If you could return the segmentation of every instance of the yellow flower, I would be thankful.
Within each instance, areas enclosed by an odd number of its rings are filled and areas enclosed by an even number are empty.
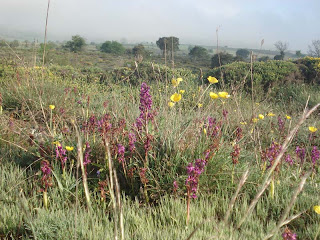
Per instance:
[[[57,146],[61,146],[62,145],[58,142],[60,141],[56,141],[52,142],[52,144]]]
[[[219,97],[224,98],[228,98],[231,96],[226,92],[218,92]]]
[[[258,116],[261,120],[264,119],[264,115],[260,114]]]
[[[318,205],[317,205],[313,207],[313,210],[318,214],[320,214],[320,206]]]
[[[270,117],[276,116],[275,115],[275,114],[271,112],[266,115]]]
[[[286,117],[289,121],[291,118],[291,116],[287,115],[286,116]]]
[[[170,98],[172,102],[179,102],[181,100],[182,96],[181,94],[175,93],[170,97]]]
[[[253,118],[252,121],[254,123],[258,122],[260,120],[257,118]]]
[[[218,94],[211,92],[209,94],[212,99],[215,99],[219,98]]]
[[[184,80],[181,78],[174,79],[173,77],[172,81],[171,81],[173,86],[176,87],[180,84],[181,80],[182,81]]]
[[[204,104],[198,103],[198,108],[201,108],[203,105]]]
[[[245,122],[240,122],[240,124],[245,125],[247,125],[247,122],[243,121]]]
[[[67,151],[71,151],[75,148],[71,146],[67,146],[65,147]]]
[[[49,107],[51,110],[55,109],[55,105],[49,105]]]
[[[313,126],[309,126],[309,128],[308,128],[311,133],[313,133],[317,131],[318,129],[317,128]]]
[[[203,132],[206,136],[207,132],[206,127],[205,129],[204,127]]]
[[[208,80],[211,84],[218,83],[218,80],[214,77],[210,76],[207,78]]]
[[[168,101],[168,106],[171,107],[172,107],[176,104],[175,103],[170,101],[169,103]]]
[[[181,90],[179,91],[181,94],[185,93],[185,90]]]

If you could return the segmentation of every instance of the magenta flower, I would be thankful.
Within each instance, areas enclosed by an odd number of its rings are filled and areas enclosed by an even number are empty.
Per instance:
[[[64,168],[64,166],[67,160],[67,156],[65,148],[64,150],[61,144],[57,144],[55,151],[56,153],[56,159],[60,160],[61,162],[62,168]]]
[[[197,193],[199,178],[202,172],[203,172],[207,162],[205,160],[201,159],[197,159],[196,158],[195,163],[190,162],[187,166],[187,172],[188,176],[185,183],[187,188],[188,196],[190,198],[195,198],[197,197],[196,193]]]
[[[120,163],[124,163],[125,159],[124,160],[125,148],[123,145],[119,144],[117,146],[118,148],[117,152],[118,156],[118,160]]]
[[[289,165],[293,165],[293,163],[294,163],[292,158],[290,154],[286,154],[288,155],[286,156],[285,160]]]
[[[136,120],[136,126],[139,130],[143,129],[141,128],[146,125],[149,120],[153,120],[154,114],[152,111],[152,100],[151,96],[149,92],[150,91],[150,87],[145,83],[144,82],[141,84],[140,95],[140,103],[139,107],[140,113],[139,117]]]
[[[84,153],[84,163],[83,161],[84,166],[89,165],[87,164],[91,163],[90,156],[91,148],[88,142],[86,142],[86,147]]]
[[[311,159],[314,167],[316,163],[319,159],[320,157],[320,152],[317,147],[318,146],[313,146],[311,153]]]
[[[130,132],[128,135],[129,141],[129,150],[130,152],[134,152],[135,148],[136,137],[134,133]]]
[[[301,147],[297,146],[296,151],[297,156],[300,160],[300,163],[303,164],[305,157],[305,149],[303,148],[299,148]]]
[[[297,240],[297,234],[293,232],[288,228],[286,228],[282,235],[283,240]]]

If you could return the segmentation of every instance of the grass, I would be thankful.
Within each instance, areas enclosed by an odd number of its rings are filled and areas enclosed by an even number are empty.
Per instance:
[[[288,219],[299,214],[274,234],[278,240],[287,225],[301,239],[313,239],[318,229],[320,218],[311,208],[319,203],[319,161],[313,166],[311,159],[312,146],[320,147],[318,143],[319,133],[310,134],[307,126],[319,126],[318,111],[303,123],[287,150],[295,162],[291,166],[282,159],[281,164],[271,176],[271,183],[262,194],[251,214],[247,214],[248,207],[258,192],[268,171],[269,159],[264,157],[263,152],[269,152],[273,141],[282,144],[289,133],[298,122],[310,94],[309,108],[320,102],[318,86],[293,84],[288,88],[276,88],[267,99],[256,95],[253,112],[250,93],[240,89],[236,92],[218,85],[207,85],[192,73],[186,74],[178,87],[174,88],[154,73],[148,65],[130,69],[135,77],[133,81],[122,81],[116,77],[110,82],[89,81],[83,75],[74,73],[81,70],[76,66],[70,67],[70,73],[62,74],[65,69],[53,66],[43,68],[32,68],[3,61],[0,90],[3,111],[0,117],[0,217],[0,238],[9,239],[110,239],[124,231],[123,239],[187,239],[196,228],[192,239],[262,239],[273,231],[289,203],[295,203],[289,209]],[[200,178],[196,199],[190,199],[190,221],[186,224],[186,165],[198,158],[205,158],[205,152],[210,152],[205,169]],[[147,81],[153,102],[152,109],[156,111],[154,118],[139,131],[134,123],[139,115],[141,81]],[[81,151],[86,151],[85,142],[90,144],[90,162],[86,167],[91,207],[88,207],[82,175],[78,166],[83,161]],[[49,161],[52,171],[49,181],[53,184],[47,188],[48,207],[43,203],[44,189],[43,173],[41,169],[44,160]],[[223,221],[231,199],[237,189],[241,176],[249,169],[248,178],[241,187],[228,222]],[[66,153],[67,159],[64,169],[56,155],[56,140],[64,147],[73,146],[74,150]],[[311,170],[311,174],[296,200],[292,202],[291,198],[304,175]],[[172,108],[168,107],[171,94],[185,89],[181,100]],[[209,92],[229,91],[231,98],[213,100],[208,96]],[[306,148],[306,156],[303,165],[295,154],[296,146]],[[134,152],[129,151],[128,133],[135,133],[137,138]],[[125,165],[119,162],[119,143],[125,146]],[[240,148],[238,163],[234,165],[231,154],[237,144]],[[218,133],[214,135],[208,121],[208,117],[216,118]],[[103,128],[97,122],[91,130],[86,130],[86,124],[104,117]],[[284,122],[284,130],[278,128],[278,115]],[[254,123],[251,119],[262,113],[265,117]],[[112,185],[110,172],[118,176]],[[150,149],[146,150],[145,143],[150,140]],[[246,218],[241,227],[237,228],[242,218]],[[175,180],[179,186],[176,190],[172,184]],[[187,72],[177,69],[173,74]],[[52,111],[48,108],[52,103],[55,107]],[[274,118],[266,114],[271,112],[275,114]],[[119,219],[125,222],[122,228]],[[286,119],[286,115],[290,115],[292,119]],[[121,190],[117,192],[117,182]],[[77,135],[76,128],[81,130]]]

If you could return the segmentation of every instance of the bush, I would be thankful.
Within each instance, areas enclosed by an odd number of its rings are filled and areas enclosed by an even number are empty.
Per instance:
[[[228,64],[234,62],[234,57],[233,55],[226,52],[222,52],[218,54],[215,54],[211,59],[211,66],[212,68],[219,67],[221,62],[221,66],[222,65]],[[219,54],[220,56],[220,62],[219,59]]]
[[[283,83],[289,75],[294,73],[298,71],[297,67],[294,63],[283,61],[269,61],[265,62],[253,62],[253,76],[256,88],[260,88],[265,91],[270,89],[270,88]],[[250,63],[242,62],[235,62],[221,67],[223,78],[225,83],[229,85],[234,85],[240,84],[244,82],[245,87],[250,87]],[[219,77],[220,79],[221,74],[219,66],[217,67],[207,73],[205,77],[212,76]]]
[[[122,44],[116,41],[105,41],[100,48],[101,53],[102,52],[114,54],[123,54],[125,53],[125,49]]]
[[[303,78],[306,83],[315,83],[320,84],[320,58],[306,57],[305,58],[299,59],[294,62],[298,65],[298,66],[302,74]]]

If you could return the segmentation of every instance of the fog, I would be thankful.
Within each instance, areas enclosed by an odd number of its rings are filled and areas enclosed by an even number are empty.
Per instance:
[[[189,44],[216,45],[216,28],[219,27],[219,41],[222,46],[252,48],[260,48],[260,41],[264,39],[264,49],[274,49],[273,43],[279,40],[289,42],[289,50],[298,50],[307,51],[307,46],[315,39],[320,39],[319,15],[320,4],[319,0],[298,1],[294,0],[271,0],[267,1],[253,0],[226,0],[222,1],[210,0],[164,0],[158,1],[150,0],[51,0],[48,27],[48,40],[68,40],[73,35],[78,34],[86,38],[88,42],[93,41],[100,42],[108,40],[125,40],[130,43],[147,42],[155,42],[159,37],[172,35],[178,37],[181,43]],[[47,0],[0,0],[0,37],[9,39],[17,36],[28,39],[36,38],[40,41],[43,41],[47,4]]]

